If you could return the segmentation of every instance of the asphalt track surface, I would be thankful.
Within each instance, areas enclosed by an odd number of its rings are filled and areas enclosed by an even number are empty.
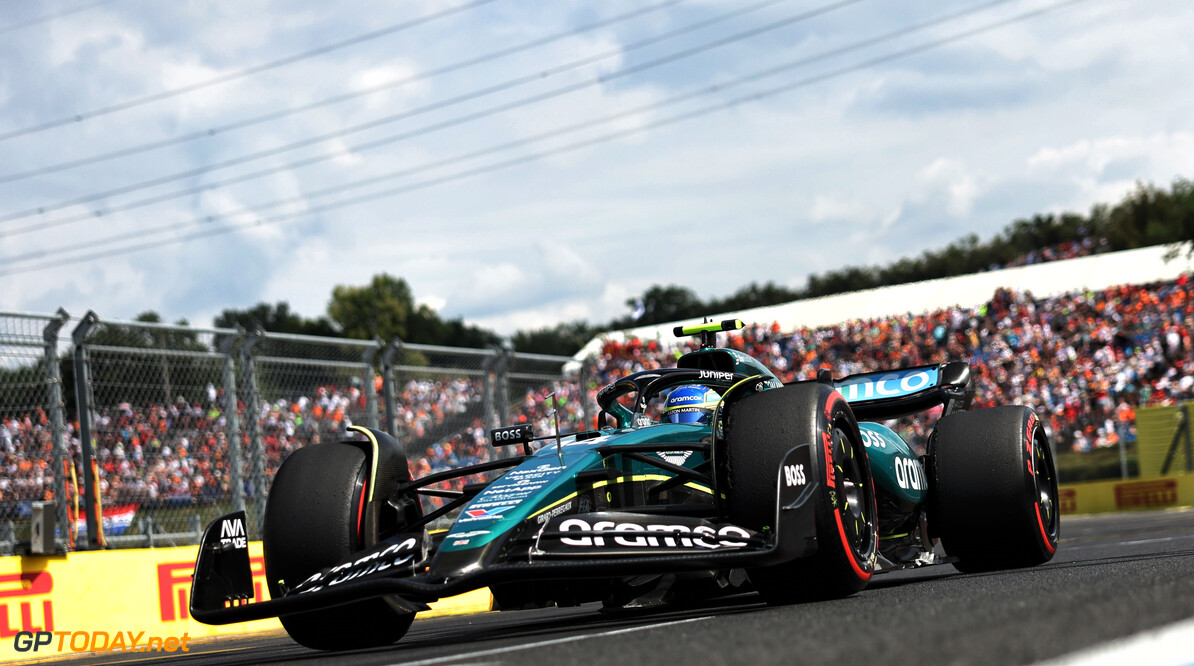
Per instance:
[[[306,650],[279,632],[193,641],[191,653],[172,656],[121,654],[90,655],[62,660],[70,665],[171,663],[201,666],[293,663],[318,664],[663,664],[669,666],[706,666],[712,664],[1032,664],[1194,616],[1194,510],[1064,518],[1060,548],[1051,563],[1040,567],[985,574],[960,574],[949,564],[879,575],[863,593],[838,601],[780,607],[767,607],[753,595],[742,595],[695,607],[614,614],[602,613],[596,603],[576,608],[517,611],[417,620],[405,638],[387,648],[332,654]]]

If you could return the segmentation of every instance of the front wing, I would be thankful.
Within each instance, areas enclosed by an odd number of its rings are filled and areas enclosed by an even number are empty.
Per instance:
[[[805,492],[778,509],[779,529],[760,532],[727,523],[717,523],[700,518],[608,511],[555,517],[533,530],[523,530],[508,538],[505,553],[516,552],[522,561],[493,561],[449,577],[436,574],[426,534],[398,534],[342,563],[319,572],[276,599],[252,602],[253,590],[249,572],[248,545],[243,537],[232,538],[222,535],[245,534],[245,512],[236,512],[217,519],[205,531],[194,573],[190,607],[193,618],[209,624],[228,624],[314,610],[383,595],[395,606],[414,612],[429,609],[425,603],[497,583],[546,579],[619,578],[646,574],[756,567],[775,564],[811,554],[816,549],[815,522],[812,517],[813,492]]]

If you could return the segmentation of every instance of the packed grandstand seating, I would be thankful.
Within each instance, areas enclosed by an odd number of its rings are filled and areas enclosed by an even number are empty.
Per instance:
[[[725,338],[723,343],[757,356],[785,381],[813,378],[819,368],[829,368],[836,377],[878,369],[968,359],[976,389],[975,407],[1012,403],[1031,405],[1043,419],[1057,449],[1085,451],[1135,439],[1135,410],[1142,406],[1171,404],[1194,397],[1194,347],[1191,343],[1191,283],[1185,276],[1175,281],[1035,299],[1031,293],[1000,290],[978,308],[947,308],[921,314],[853,321],[815,329],[781,330],[778,325],[755,324]],[[105,503],[187,503],[229,496],[231,490],[222,393],[212,389],[204,401],[137,407],[125,404],[99,412],[96,423],[96,455]],[[444,379],[407,382],[398,399],[399,437],[406,445],[415,477],[505,454],[490,448],[480,410],[481,388],[477,381]],[[535,387],[510,404],[510,420],[534,422],[538,433],[553,433],[551,393],[564,432],[582,428],[582,398],[591,402],[598,388],[632,372],[671,365],[689,343],[683,340],[607,341],[600,353],[586,362],[579,382]],[[280,399],[262,406],[258,418],[266,450],[264,470],[270,476],[290,450],[338,435],[349,422],[365,418],[365,401],[358,388],[323,387],[313,395]],[[38,410],[0,420],[0,507],[53,496],[52,444],[47,416]],[[892,425],[918,447],[923,447],[936,413],[921,419],[907,419]],[[74,426],[67,427],[75,462],[81,455]]]

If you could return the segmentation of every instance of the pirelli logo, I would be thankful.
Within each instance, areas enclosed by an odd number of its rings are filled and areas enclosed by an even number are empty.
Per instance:
[[[1072,488],[1063,488],[1059,490],[1059,510],[1061,514],[1073,514],[1077,512],[1077,491]]]
[[[1134,509],[1170,507],[1178,505],[1178,485],[1176,480],[1169,479],[1124,483],[1115,486],[1116,508],[1121,509]]]

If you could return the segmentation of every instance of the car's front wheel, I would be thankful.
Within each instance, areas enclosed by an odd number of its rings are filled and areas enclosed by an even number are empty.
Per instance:
[[[726,435],[727,476],[731,487],[726,497],[731,521],[753,529],[775,529],[782,460],[796,446],[809,446],[811,469],[791,472],[816,485],[814,499],[817,548],[815,555],[780,564],[749,570],[749,576],[761,595],[770,603],[786,603],[843,597],[865,588],[875,569],[878,541],[876,500],[869,463],[855,417],[843,397],[826,384],[804,383],[761,392],[737,402],[729,413]]]
[[[276,474],[268,497],[263,530],[263,549],[270,593],[275,598],[282,596],[283,585],[293,588],[321,569],[338,564],[363,548],[361,516],[362,494],[367,492],[368,472],[365,452],[350,444],[330,443],[312,445],[299,449],[289,456]],[[280,617],[282,625],[296,642],[313,649],[338,650],[388,645],[398,640],[406,633],[414,619],[414,613],[397,611],[382,598],[372,598],[331,608]]]

